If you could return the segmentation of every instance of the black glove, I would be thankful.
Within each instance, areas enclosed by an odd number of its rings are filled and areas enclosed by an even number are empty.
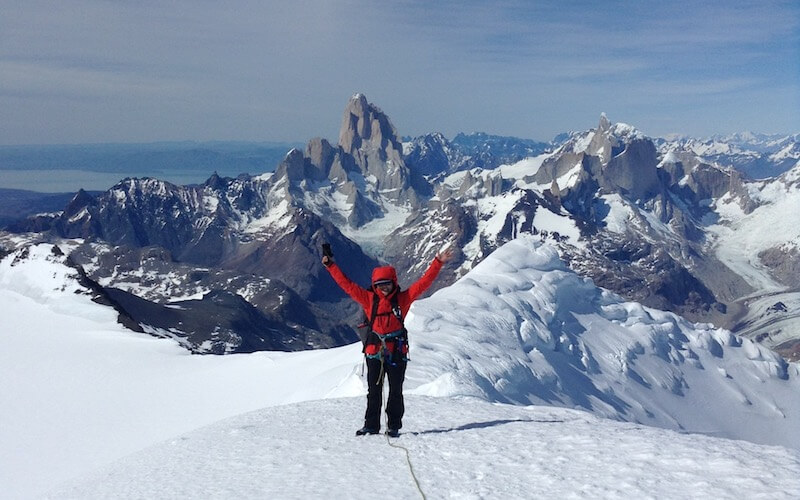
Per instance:
[[[331,247],[329,243],[323,243],[322,246],[322,252],[323,256],[325,256],[329,258],[333,258],[333,253],[331,249]]]

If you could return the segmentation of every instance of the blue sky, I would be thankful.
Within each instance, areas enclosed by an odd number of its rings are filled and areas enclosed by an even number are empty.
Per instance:
[[[800,1],[626,1],[529,2],[314,0],[263,2],[75,0],[69,2],[0,0],[0,144],[29,144],[182,140],[305,141],[317,135],[336,141],[343,109],[352,93],[361,92],[388,114],[400,134],[413,136],[438,131],[450,137],[463,130],[548,140],[562,131],[592,129],[604,111],[612,122],[630,123],[652,137],[675,133],[699,136],[748,130],[769,133],[800,133]]]

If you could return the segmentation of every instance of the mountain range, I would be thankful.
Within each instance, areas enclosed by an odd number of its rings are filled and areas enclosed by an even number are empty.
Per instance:
[[[7,252],[31,242],[58,242],[87,276],[109,292],[120,312],[149,333],[176,338],[195,353],[249,352],[268,348],[294,350],[340,345],[354,340],[360,312],[335,286],[319,263],[321,243],[331,243],[340,266],[356,281],[367,287],[371,268],[385,261],[397,267],[402,285],[411,283],[444,245],[454,245],[457,258],[446,266],[434,289],[450,285],[505,243],[527,233],[555,244],[563,261],[574,271],[631,301],[730,329],[796,360],[800,346],[797,319],[800,234],[791,207],[800,205],[800,151],[796,136],[775,137],[751,134],[705,140],[649,138],[630,125],[610,122],[604,114],[595,129],[564,134],[549,144],[480,134],[460,135],[450,141],[438,133],[403,141],[387,115],[360,93],[347,102],[337,144],[314,137],[303,150],[291,149],[273,172],[232,178],[213,175],[202,185],[180,186],[152,178],[127,178],[103,193],[78,192],[62,211],[39,214],[13,224],[0,240]]]

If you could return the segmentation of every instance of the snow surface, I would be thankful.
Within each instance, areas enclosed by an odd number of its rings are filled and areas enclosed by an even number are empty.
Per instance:
[[[532,176],[536,174],[547,159],[555,156],[554,153],[547,153],[532,157],[525,158],[511,165],[502,165],[497,168],[501,173],[503,178],[522,179],[528,176]]]
[[[556,232],[567,239],[569,243],[575,246],[583,248],[586,246],[585,242],[580,241],[581,233],[574,220],[565,213],[560,214],[556,214],[545,208],[539,207],[534,216],[533,226],[540,231],[546,231],[550,233]]]
[[[787,291],[755,295],[744,299],[750,313],[741,320],[745,324],[736,328],[738,333],[749,338],[758,336],[761,344],[773,349],[797,338],[797,332],[800,328],[800,292]],[[774,309],[778,303],[782,303],[786,310],[782,313]]]
[[[285,199],[281,199],[279,203],[271,208],[264,217],[250,221],[246,226],[244,232],[254,234],[262,232],[266,230],[279,229],[285,230],[289,225],[292,219],[288,215],[290,211],[290,203]]]
[[[572,151],[576,153],[580,153],[585,152],[591,143],[596,133],[595,131],[585,132],[582,136],[576,138],[572,147]]]
[[[15,264],[14,254],[0,262],[0,337],[5,348],[0,349],[0,487],[3,497],[15,498],[35,495],[58,483],[180,433],[237,414],[266,406],[329,396],[359,394],[360,384],[347,385],[348,378],[357,368],[359,351],[351,349],[294,353],[264,352],[246,356],[194,356],[173,342],[128,331],[116,323],[117,315],[112,309],[93,303],[87,295],[77,294],[76,271],[61,264],[48,245],[31,246],[30,257]],[[319,370],[296,370],[298,364],[316,366]]]
[[[606,225],[606,229],[612,232],[624,235],[627,231],[630,223],[636,219],[636,216],[633,209],[620,195],[616,193],[604,195],[599,196],[607,205],[609,212],[603,220]]]
[[[465,398],[408,397],[406,432],[390,444],[384,436],[353,437],[353,417],[364,411],[362,398],[317,401],[265,409],[241,415],[172,439],[124,459],[78,483],[56,491],[50,498],[275,498],[286,499],[331,498],[370,499],[378,497],[408,499],[473,498],[531,499],[536,498],[753,498],[787,499],[800,496],[800,455],[781,447],[761,447],[747,442],[722,440],[609,421],[579,411],[542,407],[518,407]]]
[[[580,175],[583,170],[583,165],[579,162],[574,166],[567,172],[556,179],[556,182],[560,190],[561,189],[565,189],[573,187],[577,183],[580,178]]]
[[[415,304],[408,319],[412,342],[405,434],[395,442],[406,447],[416,476],[428,498],[635,497],[795,498],[800,497],[797,365],[782,365],[771,352],[718,330],[694,326],[671,315],[619,300],[564,269],[553,249],[526,237],[501,247],[455,285]],[[171,341],[133,333],[117,325],[114,311],[90,301],[50,245],[37,245],[25,257],[17,252],[0,261],[0,412],[0,489],[7,498],[32,498],[48,493],[51,498],[366,498],[385,486],[401,498],[419,497],[402,449],[390,448],[382,435],[358,439],[352,435],[363,419],[363,385],[359,344],[326,350],[217,356],[192,356]],[[771,446],[682,433],[687,429],[782,446]],[[390,481],[375,483],[375,467],[394,471]],[[678,429],[682,432],[607,420],[603,416]]]
[[[524,194],[520,189],[495,196],[488,196],[475,200],[470,200],[465,206],[476,210],[478,215],[478,230],[472,240],[465,244],[463,250],[466,255],[476,256],[481,254],[482,243],[483,239],[491,243],[496,243],[496,238],[501,232],[506,223],[506,219],[509,214],[515,215],[519,226],[524,222],[524,215],[513,210]],[[585,242],[580,241],[580,232],[574,220],[564,211],[558,214],[552,212],[544,207],[538,207],[534,216],[533,225],[537,231],[545,231],[549,233],[558,233],[565,238],[569,244],[579,247],[585,247]],[[520,230],[513,234],[521,234]]]

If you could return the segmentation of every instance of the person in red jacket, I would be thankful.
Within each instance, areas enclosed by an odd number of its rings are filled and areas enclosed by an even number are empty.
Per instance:
[[[421,278],[404,291],[399,286],[396,271],[391,265],[373,269],[371,290],[363,288],[349,279],[328,255],[322,257],[322,262],[337,284],[354,300],[360,304],[372,326],[365,343],[364,352],[366,358],[368,390],[364,426],[355,435],[376,434],[380,431],[380,417],[384,375],[388,377],[389,389],[386,411],[387,416],[388,436],[398,437],[404,413],[404,403],[402,389],[407,363],[408,344],[402,320],[407,314],[412,302],[431,286],[443,265],[452,258],[453,250],[447,249],[437,255]],[[372,317],[373,299],[377,299],[376,315]],[[399,311],[392,310],[395,303]]]

